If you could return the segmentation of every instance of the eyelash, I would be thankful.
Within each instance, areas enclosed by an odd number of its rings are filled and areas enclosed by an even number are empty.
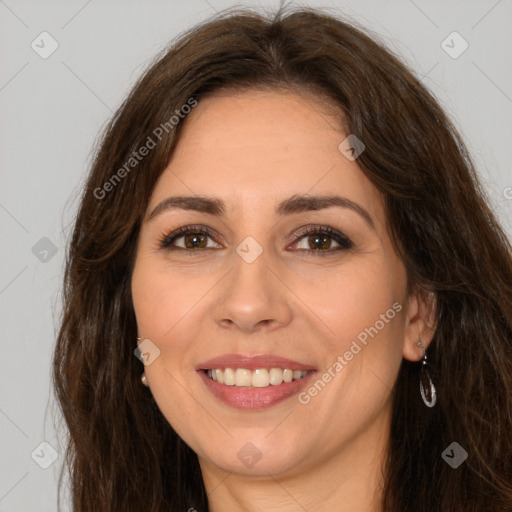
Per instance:
[[[323,250],[319,249],[315,250],[311,249],[299,249],[299,251],[309,253],[315,256],[326,256],[339,251],[351,249],[353,245],[352,241],[336,230],[328,226],[319,226],[308,228],[294,234],[296,239],[291,243],[295,243],[306,236],[316,234],[323,235],[327,235],[340,245],[334,249]],[[215,241],[215,233],[211,230],[203,226],[186,226],[180,228],[164,237],[160,242],[160,248],[172,251],[179,250],[186,251],[191,255],[212,248],[194,249],[186,249],[179,247],[170,247],[170,245],[178,239],[188,234],[199,234],[207,236]]]

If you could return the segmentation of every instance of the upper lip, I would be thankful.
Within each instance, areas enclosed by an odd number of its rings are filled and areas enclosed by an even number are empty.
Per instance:
[[[269,354],[255,355],[229,354],[224,354],[208,360],[197,365],[196,370],[206,370],[220,368],[242,368],[252,370],[263,368],[280,368],[294,370],[313,370],[314,368],[310,365],[299,362],[286,358]]]

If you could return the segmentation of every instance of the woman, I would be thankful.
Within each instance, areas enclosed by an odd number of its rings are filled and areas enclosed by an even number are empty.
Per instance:
[[[361,31],[318,11],[305,9],[293,12],[279,11],[271,20],[250,11],[225,13],[185,34],[145,73],[108,126],[88,178],[68,253],[62,324],[54,357],[54,382],[70,434],[68,457],[74,511],[276,510],[341,511],[512,511],[512,291],[511,246],[491,213],[464,145],[433,97],[396,57]]]

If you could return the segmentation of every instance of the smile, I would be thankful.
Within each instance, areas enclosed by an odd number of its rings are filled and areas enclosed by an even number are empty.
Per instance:
[[[279,368],[260,368],[252,370],[244,368],[226,368],[224,369],[218,368],[206,370],[207,377],[214,381],[227,386],[262,388],[270,386],[277,386],[283,383],[288,383],[302,379],[308,374],[308,371],[302,370],[293,370],[286,368],[283,369]]]

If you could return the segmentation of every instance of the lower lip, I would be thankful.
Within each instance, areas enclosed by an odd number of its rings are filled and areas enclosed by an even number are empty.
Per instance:
[[[300,389],[302,389],[317,371],[309,371],[306,376],[298,380],[274,386],[273,384],[263,388],[256,388],[229,386],[210,379],[203,370],[199,370],[198,374],[212,394],[229,406],[240,409],[253,410],[264,409],[277,404],[299,393]]]

